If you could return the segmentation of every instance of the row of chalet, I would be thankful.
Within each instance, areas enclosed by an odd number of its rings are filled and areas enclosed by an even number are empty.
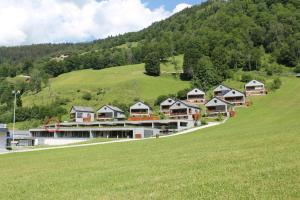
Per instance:
[[[233,106],[242,106],[246,104],[246,96],[255,95],[262,95],[266,93],[264,84],[255,80],[253,80],[245,85],[245,93],[231,88],[224,85],[220,85],[213,90],[213,98],[206,103],[205,94],[201,89],[196,88],[187,93],[187,100],[185,101],[168,98],[160,104],[160,112],[166,114],[171,119],[183,119],[194,120],[198,118],[200,113],[200,107],[194,104],[205,104],[207,115],[215,115],[220,113],[226,116]],[[125,113],[121,109],[111,105],[106,105],[98,109],[95,115],[93,109],[89,107],[73,106],[70,112],[71,121],[80,122],[102,121],[115,120],[121,121],[126,119]],[[138,102],[130,107],[130,117],[150,117],[152,114],[151,108],[143,102]]]
[[[99,121],[105,121],[116,120],[120,121],[126,119],[125,113],[120,108],[110,105],[106,105],[98,109],[95,114],[93,109],[89,107],[73,106],[70,112],[70,117],[71,121],[78,122],[91,122],[96,120]],[[200,115],[200,109],[199,107],[180,100],[172,100],[172,105],[168,107],[168,113],[171,119],[184,119],[195,120],[196,115]],[[151,117],[152,111],[149,106],[142,102],[138,102],[130,107],[130,117]],[[171,102],[166,101],[169,103]]]
[[[263,95],[266,94],[266,90],[264,84],[256,80],[253,80],[245,84],[245,93],[240,91],[234,90],[231,88],[227,87],[223,85],[220,85],[213,90],[214,94],[214,97],[224,98],[224,100],[234,103],[235,105],[239,104],[243,105],[244,101],[243,102],[244,96]],[[205,96],[205,92],[197,88],[195,88],[187,93],[187,102],[199,104],[204,104],[206,103]]]

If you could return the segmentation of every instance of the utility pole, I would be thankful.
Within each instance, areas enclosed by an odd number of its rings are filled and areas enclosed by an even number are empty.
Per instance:
[[[20,91],[17,91],[13,90],[12,92],[14,95],[14,104],[13,119],[13,125],[12,140],[14,144],[15,127],[16,115],[16,106],[17,94],[20,94]]]

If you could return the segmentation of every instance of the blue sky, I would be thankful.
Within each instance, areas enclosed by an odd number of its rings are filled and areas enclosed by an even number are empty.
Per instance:
[[[147,3],[147,7],[148,7],[152,9],[162,6],[163,6],[168,10],[173,10],[176,6],[177,5],[181,3],[185,3],[190,4],[192,5],[202,3],[200,2],[204,0],[142,0],[143,3]]]

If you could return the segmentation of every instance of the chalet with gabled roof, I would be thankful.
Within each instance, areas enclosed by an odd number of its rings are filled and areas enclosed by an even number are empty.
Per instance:
[[[160,104],[160,112],[165,114],[168,115],[170,114],[170,108],[175,102],[175,100],[171,98],[169,98],[165,100]]]
[[[96,117],[98,121],[102,121],[119,120],[124,120],[126,117],[124,111],[123,112],[120,108],[110,105],[103,105],[96,113]]]
[[[200,112],[200,108],[196,105],[184,101],[178,100],[174,102],[174,103],[170,108],[170,118],[175,119],[182,119],[195,120],[197,116],[199,119]]]
[[[70,120],[74,122],[90,122],[94,121],[94,112],[93,108],[89,107],[77,106],[72,106],[71,110],[70,111]]]
[[[218,86],[213,90],[213,93],[214,97],[223,98],[223,96],[231,90],[231,88],[223,85],[222,84]]]
[[[246,96],[259,95],[264,95],[266,94],[265,85],[263,83],[256,80],[253,80],[245,84],[245,90]]]
[[[196,88],[192,90],[187,93],[187,101],[191,103],[201,104],[205,103],[205,92],[204,92],[201,90],[197,88]]]
[[[140,101],[136,103],[130,107],[130,115],[134,117],[137,116],[150,116],[152,112],[151,113],[151,108],[146,104]]]
[[[225,101],[224,100],[217,97],[215,97],[213,98],[205,104],[206,110],[206,115],[210,117],[214,116],[218,116],[216,115],[221,114],[225,116],[229,116],[229,112],[233,105]]]
[[[223,96],[223,99],[228,102],[236,106],[238,106],[245,105],[246,101],[245,94],[243,92],[233,89],[231,90]]]

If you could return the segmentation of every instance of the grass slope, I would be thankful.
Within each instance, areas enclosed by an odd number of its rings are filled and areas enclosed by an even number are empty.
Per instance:
[[[25,106],[35,104],[45,104],[51,102],[55,97],[66,98],[70,100],[69,104],[65,107],[69,109],[71,105],[82,105],[91,106],[96,109],[105,104],[110,103],[116,100],[121,103],[132,103],[135,98],[140,98],[152,104],[159,95],[174,93],[182,89],[189,87],[190,83],[186,81],[182,81],[168,73],[174,71],[174,68],[170,61],[160,66],[163,73],[160,77],[153,77],[144,74],[144,64],[130,65],[126,66],[109,68],[101,70],[84,70],[76,71],[64,74],[50,80],[50,87],[44,88],[39,94],[28,94],[23,97],[23,103]],[[88,101],[82,99],[83,94],[89,91],[92,95],[92,100]],[[179,66],[182,66],[182,56],[177,56],[176,59]]]
[[[216,127],[177,137],[99,146],[4,155],[0,156],[0,198],[5,199],[299,199],[300,171],[300,139],[299,135],[300,125],[299,121],[300,115],[300,80],[295,78],[284,78],[282,88],[274,93],[264,97],[256,97],[252,107],[239,109],[237,118],[230,119],[226,124]]]

